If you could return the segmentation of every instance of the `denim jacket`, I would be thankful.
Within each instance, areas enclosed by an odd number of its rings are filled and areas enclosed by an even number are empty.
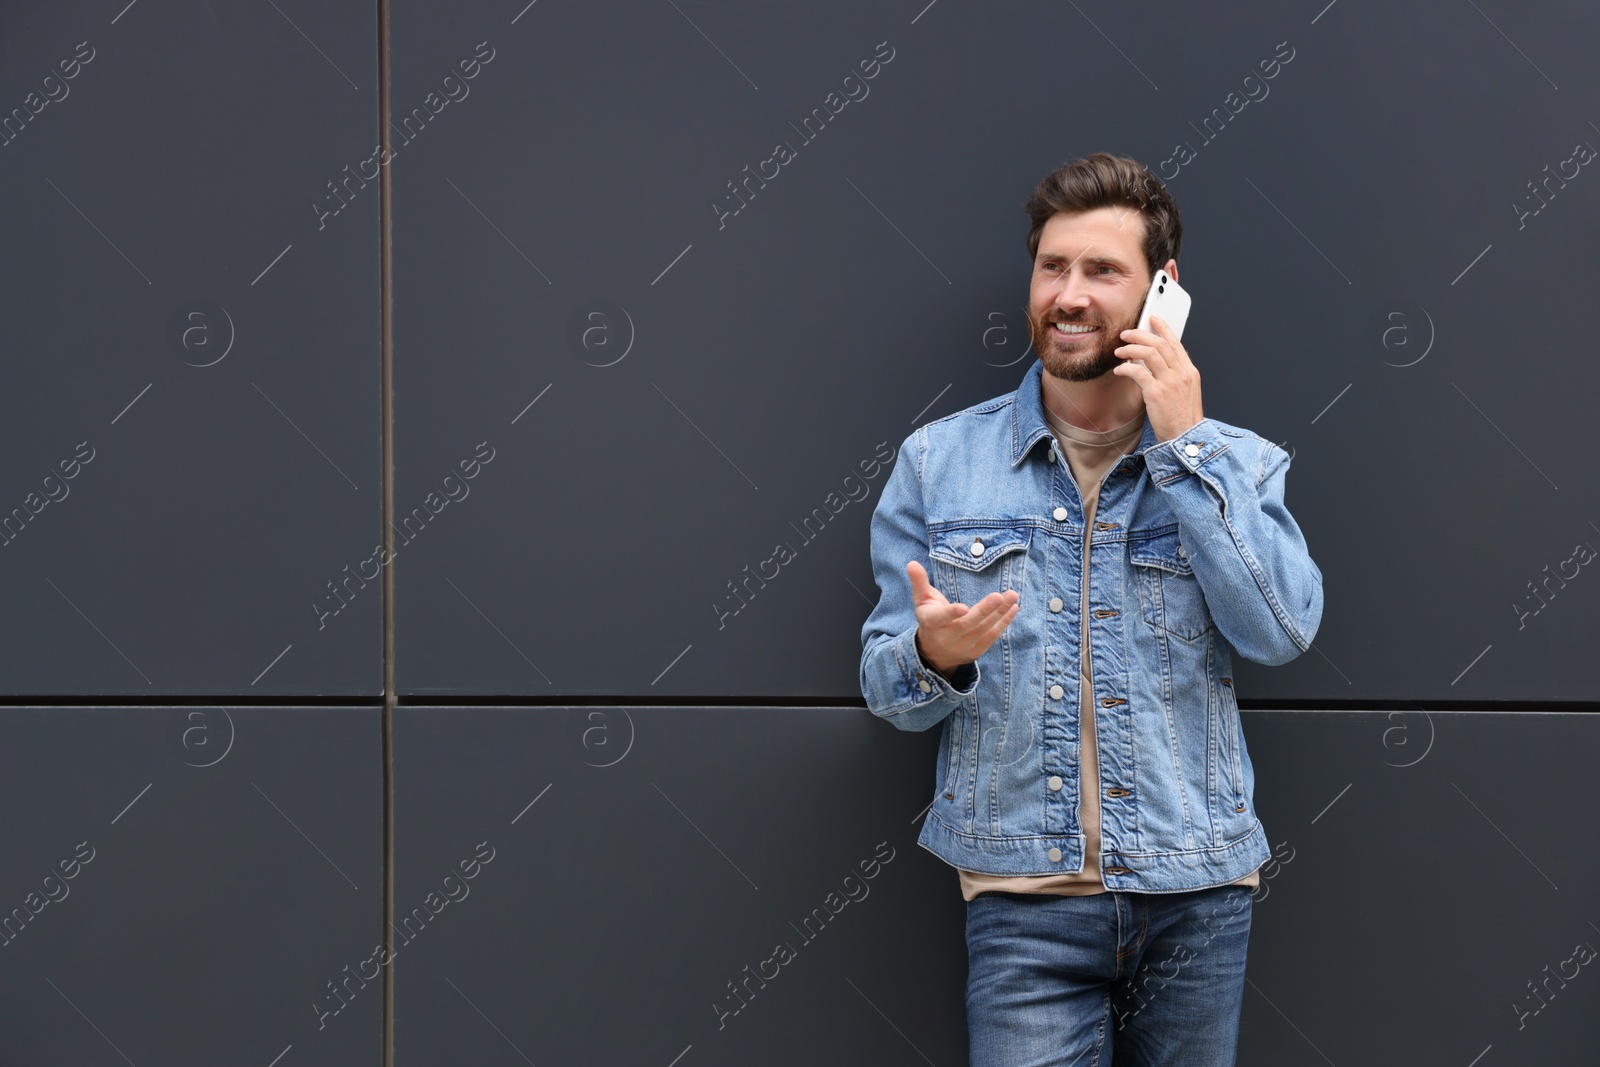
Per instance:
[[[1223,885],[1248,875],[1271,855],[1253,804],[1254,771],[1244,745],[1232,673],[1232,653],[1261,664],[1285,664],[1311,645],[1323,608],[1322,576],[1283,500],[1289,454],[1251,431],[1208,417],[1170,441],[1158,442],[1147,416],[1138,449],[1116,461],[1101,481],[1093,530],[1087,532],[1089,613],[1081,618],[1086,538],[1081,493],[1042,413],[1041,363],[1035,359],[1018,390],[925,424],[905,438],[870,523],[872,564],[881,596],[862,627],[861,688],[869,710],[903,730],[921,731],[943,723],[935,770],[936,791],[917,842],[955,867],[989,874],[1038,875],[1081,871],[1086,860],[1079,812],[1081,629],[1089,625],[1101,820],[1100,872],[1107,890],[1163,893]],[[919,655],[907,563],[916,558],[948,600],[972,606],[990,592],[1017,589],[1021,606],[1010,625],[981,657],[944,678]]]

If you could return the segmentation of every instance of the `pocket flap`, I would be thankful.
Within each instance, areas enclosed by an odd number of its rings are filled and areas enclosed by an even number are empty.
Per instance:
[[[930,556],[969,571],[981,570],[1009,553],[1026,550],[1031,539],[1031,527],[1019,527],[990,524],[965,524],[930,530]]]
[[[1130,562],[1136,565],[1159,568],[1176,574],[1192,576],[1193,570],[1180,539],[1179,529],[1175,526],[1144,538],[1130,541]]]

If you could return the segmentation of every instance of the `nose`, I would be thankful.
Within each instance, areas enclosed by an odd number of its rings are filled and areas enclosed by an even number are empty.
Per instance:
[[[1089,307],[1088,289],[1085,282],[1075,270],[1068,270],[1059,282],[1054,302],[1059,309],[1068,312],[1076,312]]]

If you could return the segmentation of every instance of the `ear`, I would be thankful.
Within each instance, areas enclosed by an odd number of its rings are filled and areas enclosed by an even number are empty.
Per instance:
[[[1163,269],[1175,282],[1179,281],[1177,265],[1175,259],[1169,259]]]

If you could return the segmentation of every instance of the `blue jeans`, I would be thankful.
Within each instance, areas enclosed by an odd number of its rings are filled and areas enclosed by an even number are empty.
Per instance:
[[[967,902],[968,977],[966,1003],[970,1043],[970,1067],[1106,1067],[1114,1062],[1120,1067],[1232,1067],[1235,1059],[1253,895],[1251,888],[1232,884],[1173,894],[1106,892],[1080,896],[984,892]]]

